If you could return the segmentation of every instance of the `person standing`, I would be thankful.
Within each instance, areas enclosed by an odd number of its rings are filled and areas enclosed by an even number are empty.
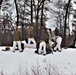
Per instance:
[[[36,42],[34,38],[34,33],[33,26],[29,26],[29,29],[28,27],[27,32],[28,44],[31,44],[31,41],[35,46],[36,48]]]
[[[22,34],[20,30],[19,31],[18,26],[16,26],[16,30],[15,28],[13,35],[14,37],[13,44],[13,52],[15,52],[16,45],[18,45],[19,52],[22,52],[21,46]]]

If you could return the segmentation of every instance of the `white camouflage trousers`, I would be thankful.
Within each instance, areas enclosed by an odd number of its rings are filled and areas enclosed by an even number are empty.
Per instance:
[[[38,53],[41,54],[41,53],[46,54],[46,42],[44,41],[42,41],[39,45]],[[43,50],[42,48],[43,46]]]
[[[56,41],[57,44],[54,48],[54,50],[57,50],[57,47],[60,52],[61,50],[61,46],[62,38],[59,36]]]
[[[13,41],[13,50],[14,52],[17,44],[18,46],[19,51],[22,51],[21,46],[21,41]]]
[[[36,42],[34,38],[28,38],[28,44],[32,43],[31,42],[31,40],[36,47]]]

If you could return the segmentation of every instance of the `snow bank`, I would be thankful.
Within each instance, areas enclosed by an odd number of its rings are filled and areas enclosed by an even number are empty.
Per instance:
[[[75,69],[76,71],[76,49],[70,49],[72,48],[66,49],[61,49],[64,51],[60,52],[57,52],[53,54],[49,54],[45,56],[41,55],[38,55],[33,52],[37,49],[30,48],[26,48],[25,47],[24,52],[20,53],[19,51],[15,51],[15,53],[12,52],[12,46],[10,51],[2,51],[2,49],[6,48],[4,47],[0,47],[0,72],[4,71],[3,72],[3,74],[6,75],[19,75],[21,72],[21,75],[26,72],[25,71],[25,70],[29,70],[27,72],[31,74],[32,70],[31,72],[32,68],[33,68],[35,71],[38,66],[39,66],[39,67],[43,73],[45,75],[47,74],[44,72],[43,71],[46,67],[49,71],[49,62],[50,64],[51,65],[56,67],[54,68],[57,68],[59,73],[62,75],[73,75],[73,74],[75,75],[76,73]]]

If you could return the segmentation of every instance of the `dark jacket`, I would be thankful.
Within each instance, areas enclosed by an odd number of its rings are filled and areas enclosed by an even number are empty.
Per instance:
[[[37,41],[38,44],[40,42],[43,41],[47,42],[48,40],[48,35],[47,30],[43,30],[42,28],[41,33],[41,34]]]
[[[48,36],[47,30],[43,30],[41,31],[41,35],[40,39],[46,42],[47,42]]]

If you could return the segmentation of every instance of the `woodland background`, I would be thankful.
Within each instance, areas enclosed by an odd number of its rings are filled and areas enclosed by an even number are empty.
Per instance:
[[[13,1],[7,0],[0,0],[0,45],[2,46],[9,45],[11,46],[13,41],[13,37],[12,33],[17,22],[18,27],[19,25],[21,30],[23,37],[22,35],[23,40],[27,40],[26,35],[27,37],[26,27],[30,25],[34,26],[35,34],[36,32],[35,36],[38,32],[38,28],[39,26],[41,30],[43,26],[47,28],[53,28],[58,27],[59,33],[60,35],[63,39],[62,46],[67,47],[68,47],[73,40],[74,39],[74,35],[75,34],[71,33],[74,26],[75,28],[76,24],[76,19],[75,21],[76,15],[76,9],[73,7],[76,5],[76,1],[74,0],[11,0]]]

